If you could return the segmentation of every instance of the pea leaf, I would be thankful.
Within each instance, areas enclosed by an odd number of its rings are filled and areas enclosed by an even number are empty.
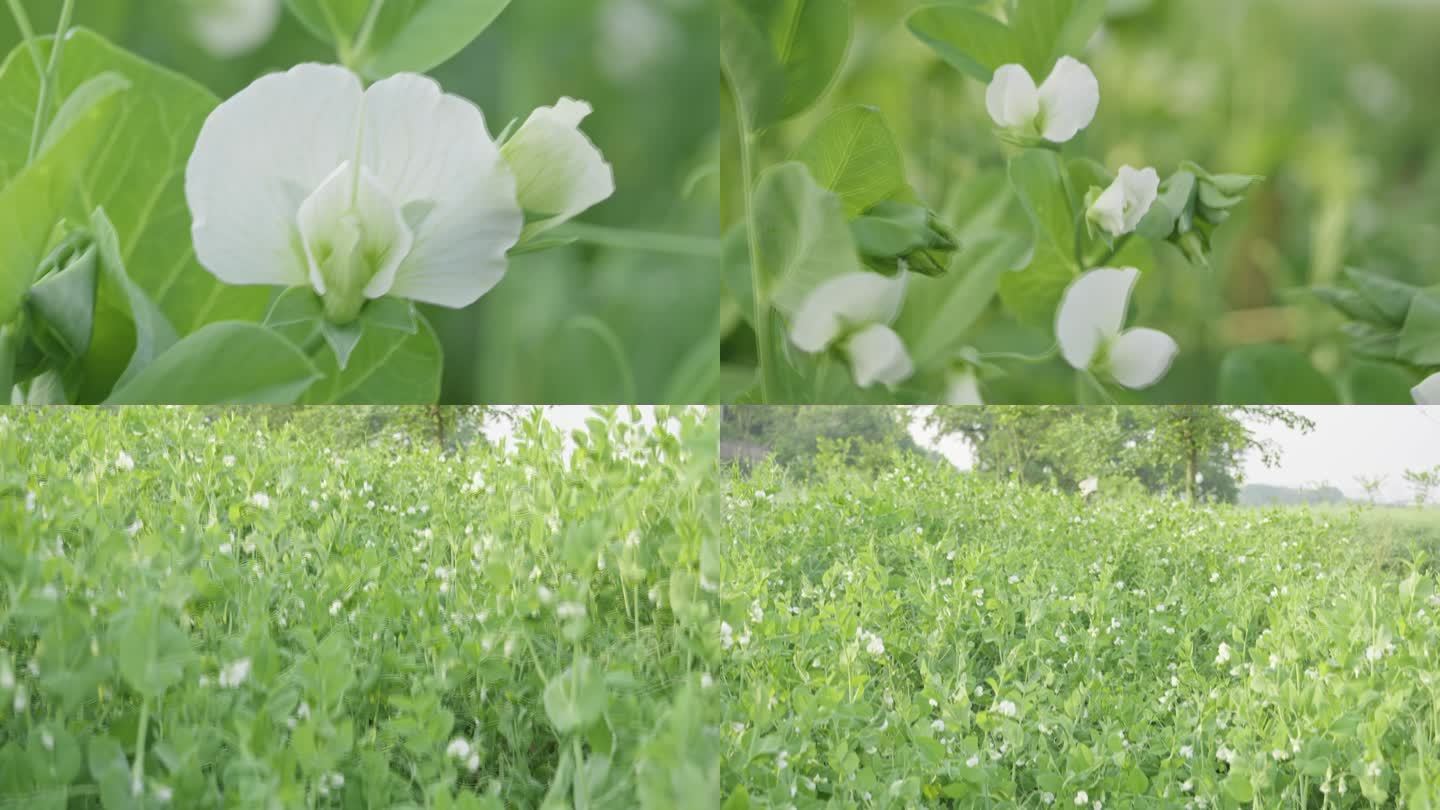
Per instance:
[[[598,720],[605,710],[608,700],[608,691],[605,684],[603,672],[589,658],[581,656],[572,666],[553,676],[546,686],[542,696],[547,716],[558,733],[563,735],[582,730]]]
[[[849,0],[739,0],[741,6],[751,17],[768,41],[784,80],[775,120],[784,120],[802,112],[816,102],[833,81],[841,65],[850,40],[852,13]],[[760,120],[755,123],[762,126],[773,121]]]
[[[153,698],[158,697],[181,679],[185,662],[192,654],[187,637],[170,617],[161,612],[160,606],[154,602],[143,602],[135,605],[120,614],[110,628],[111,643],[115,650],[119,672],[129,686],[142,695]]]
[[[286,404],[294,402],[321,376],[310,360],[281,335],[255,323],[226,322],[209,325],[179,341],[115,391],[107,400],[107,404]]]
[[[424,73],[451,59],[488,28],[509,4],[509,0],[339,0],[286,0],[290,9],[314,34],[333,46],[365,76],[376,79],[402,72]],[[373,5],[378,2],[379,6],[367,33],[367,19]]]
[[[770,169],[761,176],[755,196],[756,236],[760,265],[758,277],[762,286],[762,301],[769,300],[782,312],[793,314],[808,293],[825,280],[861,269],[840,198],[816,184],[803,164],[791,162]]]
[[[852,217],[899,192],[905,185],[901,152],[882,115],[875,107],[853,106],[839,110],[827,117],[798,149],[794,158],[807,166],[819,185],[839,195],[846,214]]]
[[[1106,0],[1019,0],[1007,24],[975,7],[976,3],[937,4],[920,8],[907,18],[907,25],[913,34],[932,48],[946,62],[975,79],[989,83],[995,69],[1005,64],[1022,64],[1037,82],[1042,82],[1060,56],[1078,52],[1102,21],[1106,10]]]
[[[904,310],[897,324],[897,330],[911,349],[912,358],[917,367],[924,368],[944,359],[946,355],[958,349],[966,333],[984,312],[997,293],[1001,280],[1024,255],[1025,243],[1018,238],[997,234],[965,245],[952,262],[952,272],[940,277],[912,276]]]
[[[50,134],[47,169],[35,166],[42,176],[29,180],[16,179],[23,189],[6,188],[0,216],[0,266],[7,268],[0,284],[0,320],[10,311],[11,273],[36,266],[60,220],[87,223],[96,207],[105,209],[118,237],[121,256],[132,280],[149,296],[181,335],[214,321],[258,319],[269,295],[265,289],[230,287],[219,282],[196,262],[190,236],[190,218],[183,191],[185,166],[202,123],[218,102],[204,87],[120,49],[93,32],[76,28],[68,36],[57,84],[60,98],[97,93],[90,81],[99,76],[119,77],[125,85],[106,79],[111,89],[87,111],[79,110],[62,125],[90,144],[66,144],[72,135]],[[0,97],[10,100],[0,110],[0,167],[23,165],[40,83],[24,44],[0,66]],[[43,56],[49,52],[53,37],[35,41]],[[98,136],[81,132],[99,119]],[[61,149],[71,156],[61,162]]]
[[[1053,322],[1055,311],[1066,288],[1080,271],[1074,257],[1074,216],[1070,201],[1063,190],[1066,186],[1063,167],[1055,154],[1041,150],[1028,150],[1011,160],[1009,168],[1011,182],[1031,222],[1033,233],[1032,259],[1023,270],[1003,277],[1000,287],[1001,300],[1023,323],[1048,329]]]
[[[1241,348],[1229,352],[1222,362],[1219,383],[1219,399],[1224,404],[1338,404],[1338,396],[1333,384],[1296,350],[1283,345],[1261,345]]]

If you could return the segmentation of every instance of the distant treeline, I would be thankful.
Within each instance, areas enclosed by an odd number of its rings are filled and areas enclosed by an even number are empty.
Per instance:
[[[802,471],[819,462],[883,468],[893,464],[895,453],[941,456],[916,444],[909,429],[917,419],[938,436],[960,436],[972,447],[977,470],[1028,484],[1072,488],[1087,478],[1099,478],[1103,489],[1137,488],[1199,500],[1235,502],[1240,493],[1242,463],[1249,453],[1258,452],[1268,465],[1278,460],[1278,450],[1258,438],[1252,429],[1262,422],[1279,422],[1306,431],[1311,423],[1289,410],[1269,407],[1189,406],[1014,406],[910,408],[899,406],[726,406],[722,418],[722,459],[749,465],[763,458]]]

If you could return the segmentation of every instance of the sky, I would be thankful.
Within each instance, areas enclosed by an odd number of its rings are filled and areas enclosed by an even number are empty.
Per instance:
[[[1246,482],[1305,488],[1322,482],[1336,486],[1352,498],[1365,498],[1364,489],[1356,482],[1356,476],[1381,477],[1387,479],[1379,497],[1383,501],[1406,501],[1410,493],[1401,476],[1406,469],[1426,469],[1440,466],[1440,408],[1413,406],[1316,406],[1291,409],[1315,422],[1315,430],[1305,435],[1279,425],[1255,425],[1256,435],[1280,448],[1279,465],[1267,469],[1258,453],[1251,453],[1243,465]],[[973,455],[966,443],[952,436],[940,444],[917,423],[910,429],[919,444],[937,449],[959,467],[967,469],[973,466]]]

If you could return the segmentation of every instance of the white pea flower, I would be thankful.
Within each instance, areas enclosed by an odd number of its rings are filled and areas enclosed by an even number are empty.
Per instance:
[[[1127,165],[1121,167],[1115,181],[1099,195],[1087,213],[1087,219],[1114,237],[1118,237],[1134,232],[1157,198],[1160,179],[1154,167],[1137,170]]]
[[[228,665],[221,670],[218,676],[218,685],[223,688],[237,688],[248,678],[251,668],[251,660],[247,658],[242,658]]]
[[[468,741],[463,738],[455,738],[448,745],[446,751],[447,756],[459,760],[467,759],[470,755],[472,750]]]
[[[1079,492],[1085,497],[1089,497],[1098,491],[1099,487],[1098,478],[1092,476],[1081,481],[1078,486]]]
[[[868,272],[851,273],[835,277],[817,286],[802,302],[791,324],[791,341],[803,351],[816,354],[837,345],[850,363],[855,383],[862,388],[879,383],[892,386],[909,378],[915,370],[901,338],[889,327],[899,315],[907,283],[906,275],[903,271],[894,278]]]
[[[973,368],[967,367],[963,369],[952,372],[947,376],[946,385],[945,404],[952,405],[985,405],[979,389],[978,378]]]
[[[267,509],[271,506],[271,501],[267,493],[261,492],[257,492],[252,494],[250,501],[255,507],[262,509]]]
[[[1088,795],[1085,790],[1081,790],[1076,793],[1074,800],[1074,804],[1078,806],[1086,805],[1089,801]]]
[[[613,195],[615,188],[613,171],[598,149],[579,128],[581,122],[593,111],[589,103],[563,97],[553,107],[538,107],[501,148],[501,154],[515,177],[518,202],[530,221],[526,233],[539,232],[563,223]]]
[[[1440,404],[1440,372],[1430,376],[1412,389],[1412,396],[1417,404],[1435,406]]]
[[[124,451],[120,451],[117,457],[115,464],[116,469],[123,471],[133,471],[135,465],[131,456]]]
[[[1178,352],[1178,345],[1171,337],[1157,330],[1145,328],[1125,330],[1124,324],[1131,291],[1140,274],[1136,268],[1100,268],[1081,275],[1065,291],[1057,313],[1056,332],[1062,355],[1075,369],[1091,371],[1110,378],[1129,389],[1148,388],[1165,375]]]
[[[191,29],[198,43],[212,55],[223,59],[237,57],[255,50],[268,41],[276,29],[283,9],[282,0],[189,0]]]
[[[1002,716],[1014,718],[1017,715],[1018,709],[1015,703],[1009,700],[1001,700],[996,707],[996,713]]]
[[[482,112],[469,100],[443,93],[436,81],[414,74],[398,74],[364,89],[358,76],[337,65],[303,64],[285,73],[265,76],[219,106],[205,122],[186,170],[186,190],[197,257],[203,266],[225,283],[311,287],[323,300],[327,319],[342,325],[355,320],[368,300],[391,296],[458,308],[471,304],[497,284],[506,272],[506,252],[517,243],[524,222],[512,175],[486,127]]]
[[[1099,102],[1099,83],[1089,67],[1068,55],[1059,59],[1048,78],[1037,88],[1033,78],[1023,65],[1007,64],[996,70],[986,93],[987,111],[998,126],[1028,136],[1038,136],[1053,143],[1062,143],[1070,140],[1093,121]]]
[[[1221,642],[1218,646],[1215,662],[1218,665],[1223,665],[1231,660],[1231,650],[1227,643]]]

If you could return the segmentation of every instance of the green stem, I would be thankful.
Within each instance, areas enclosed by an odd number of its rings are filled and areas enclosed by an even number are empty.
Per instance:
[[[15,379],[17,356],[23,341],[21,327],[17,318],[15,323],[0,325],[0,406],[10,405]]]
[[[33,27],[23,6],[18,0],[7,0],[10,10],[25,43],[38,77],[44,75],[44,62],[40,54]]]
[[[352,60],[362,56],[373,33],[377,19],[384,5],[385,0],[372,0],[358,33],[350,50],[350,56]],[[354,66],[347,63],[347,67]]]
[[[142,708],[137,732],[135,761],[132,767],[132,792],[136,791],[134,786],[140,786],[143,791],[143,785],[145,754],[145,743],[150,711],[150,700],[147,696],[142,703]]]
[[[733,91],[738,129],[744,216],[750,265],[752,300],[752,323],[756,336],[761,389],[761,401],[767,403],[771,401],[770,368],[770,319],[761,270],[754,200],[753,175],[752,134],[743,100],[738,92]]]
[[[720,242],[716,239],[677,234],[635,231],[571,222],[555,233],[558,238],[573,238],[580,242],[606,247],[647,252],[662,253],[708,259],[717,259],[721,253]]]
[[[73,14],[74,0],[64,0],[47,67],[40,79],[40,89],[36,112],[34,118],[27,162],[27,166],[33,163],[37,156],[43,135],[48,125],[52,101],[51,96],[54,91],[67,31]]]
[[[1054,344],[1043,353],[1036,355],[1027,355],[1018,353],[1000,352],[982,353],[979,357],[983,360],[995,359],[1010,360],[1018,362],[1033,363],[1045,362],[1055,357],[1058,350],[1058,344]]]

